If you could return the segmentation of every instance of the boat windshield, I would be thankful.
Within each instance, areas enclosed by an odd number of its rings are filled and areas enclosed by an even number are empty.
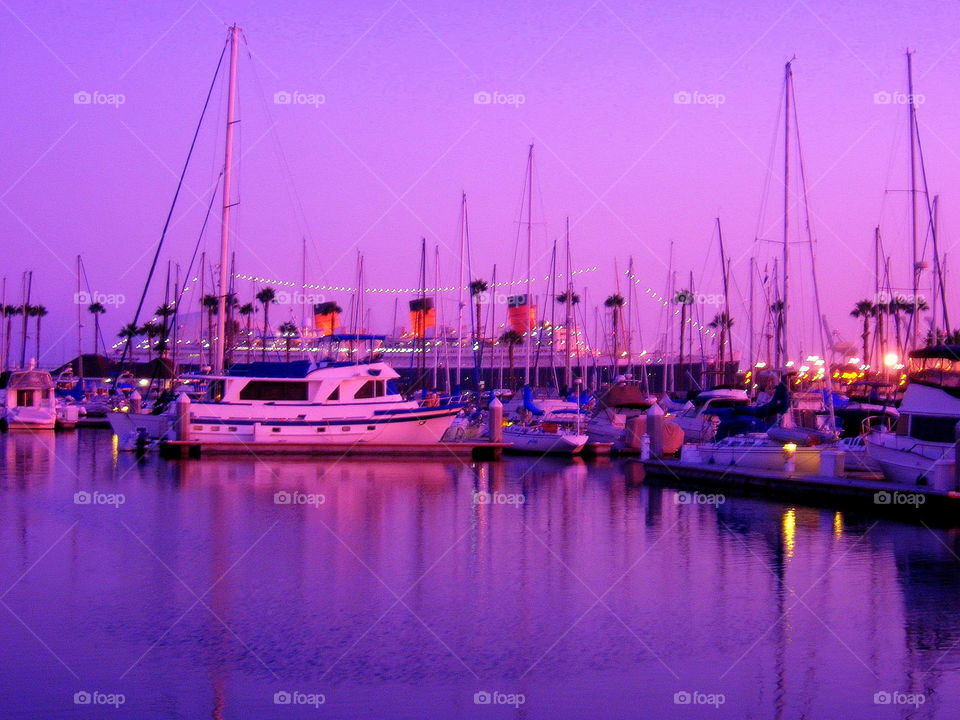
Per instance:
[[[947,389],[960,389],[960,357],[953,353],[948,352],[938,353],[918,351],[910,358],[909,369],[909,374],[911,381]]]

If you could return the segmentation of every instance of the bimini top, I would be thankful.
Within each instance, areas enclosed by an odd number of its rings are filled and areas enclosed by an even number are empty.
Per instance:
[[[944,359],[956,362],[960,362],[960,345],[946,344],[941,344],[922,348],[915,350],[910,353],[910,358],[921,359]]]
[[[287,362],[264,361],[247,363],[237,363],[232,365],[227,373],[229,377],[268,378],[281,379],[304,379],[311,373],[319,369],[337,368],[374,365],[383,361],[370,359],[359,361],[322,361],[317,363],[307,360],[302,360]],[[373,375],[380,373],[371,369],[369,373]]]
[[[231,376],[240,377],[275,378],[304,378],[317,367],[310,361],[302,360],[289,362],[272,362],[268,361],[245,363],[237,363],[232,365],[227,373]]]
[[[54,382],[49,372],[37,370],[26,370],[22,371],[11,371],[7,376],[3,384],[6,388],[11,390],[20,389],[50,389],[54,388]]]

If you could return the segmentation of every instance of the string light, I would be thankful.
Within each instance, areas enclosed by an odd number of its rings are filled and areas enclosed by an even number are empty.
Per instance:
[[[267,278],[248,274],[235,273],[234,278],[274,286],[295,288],[307,290],[320,290],[334,292],[356,292],[357,288],[348,286],[339,286],[319,284],[304,283]],[[420,288],[400,288],[394,287],[372,288],[368,287],[363,289],[366,294],[395,294],[453,292],[459,290],[470,290],[469,285],[461,287],[454,285],[449,286]],[[519,279],[521,280],[503,281],[488,284],[489,289],[525,285],[529,279]],[[597,266],[578,268],[570,273],[571,277],[597,271]],[[556,275],[557,279],[565,277],[564,273]],[[541,279],[549,280],[551,276],[547,275]],[[541,278],[532,278],[528,281],[538,280]]]

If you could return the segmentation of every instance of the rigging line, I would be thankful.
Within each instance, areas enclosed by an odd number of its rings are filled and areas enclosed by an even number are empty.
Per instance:
[[[771,143],[766,166],[767,171],[764,175],[764,181],[761,193],[761,203],[754,235],[755,239],[760,240],[760,233],[767,210],[767,205],[771,191],[770,186],[773,175],[774,159],[776,152],[784,102],[784,95],[786,91],[786,86],[784,82],[781,86],[782,90],[779,97],[774,129],[771,135]]]
[[[135,326],[142,310],[150,284],[158,263],[159,258],[185,178],[210,101],[218,79],[227,47],[227,43],[225,43],[218,60],[214,74],[207,92],[202,111],[199,119],[181,172],[173,199],[167,214],[161,234],[132,322]],[[117,378],[124,365],[128,351],[133,343],[126,342],[117,367]],[[116,382],[111,389],[115,392]]]
[[[272,139],[276,156],[287,181],[286,189],[288,200],[294,208],[301,234],[307,236],[319,260],[323,257],[309,224],[302,199],[293,180],[293,174],[281,141],[275,120],[266,101],[267,96],[260,78],[245,34],[241,36],[251,62],[251,71],[263,110],[270,124],[269,133]]]
[[[529,155],[527,161],[524,166],[524,171],[520,197],[519,199],[516,228],[513,258],[511,265],[510,279],[516,278],[517,265],[521,234],[523,225],[523,217],[525,204],[525,199],[527,192],[527,184],[530,174],[528,169],[529,163]]]

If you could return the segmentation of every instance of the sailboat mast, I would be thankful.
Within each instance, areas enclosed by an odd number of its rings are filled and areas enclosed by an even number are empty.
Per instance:
[[[533,324],[530,320],[532,296],[532,193],[533,171],[533,156],[534,144],[529,145],[527,169],[528,170],[527,185],[527,266],[526,299],[526,306],[524,311],[527,316],[524,324],[527,328],[527,332],[525,372],[525,385],[530,385],[530,373],[532,357]]]
[[[529,321],[532,307],[530,304],[533,300],[533,143],[530,143],[530,149],[527,155],[527,302],[524,311],[527,316],[524,323],[527,329],[527,340],[526,344],[527,358],[523,373],[523,381],[525,385],[530,385],[530,366],[532,362],[533,344],[533,323]]]
[[[918,228],[917,205],[916,172],[916,153],[917,135],[916,112],[914,101],[912,62],[912,53],[908,48],[906,52],[908,88],[909,128],[910,144],[909,154],[910,170],[910,189],[911,205],[910,210],[911,224],[912,262],[912,296],[913,312],[910,320],[911,328],[912,348],[918,347],[919,318],[918,313],[918,298],[921,267],[918,252]]]
[[[780,337],[782,353],[782,361],[784,365],[789,361],[787,333],[787,320],[789,300],[788,290],[789,270],[789,229],[790,147],[790,125],[792,82],[792,60],[785,64],[785,77],[784,100],[785,105],[784,122],[784,185],[783,208],[783,248],[782,271],[782,307],[779,311],[780,317]]]
[[[234,24],[230,30],[230,62],[228,92],[223,189],[223,200],[221,230],[217,316],[213,373],[220,374],[224,369],[226,316],[228,288],[229,246],[229,226],[232,197],[233,142],[236,119],[236,94],[237,78],[239,27]]]
[[[565,333],[564,352],[565,356],[564,369],[564,383],[568,391],[573,385],[572,369],[571,343],[574,342],[573,323],[573,286],[571,274],[570,239],[570,228],[569,217],[567,215],[565,229],[565,273],[566,283],[564,295],[565,316],[564,323]]]
[[[457,352],[456,385],[460,387],[462,375],[463,351],[462,345],[463,334],[464,290],[465,280],[464,276],[465,266],[465,227],[466,193],[462,191],[459,230],[459,258],[457,326]]]

